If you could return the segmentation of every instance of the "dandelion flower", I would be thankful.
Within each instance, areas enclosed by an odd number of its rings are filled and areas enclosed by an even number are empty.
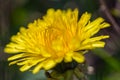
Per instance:
[[[84,51],[82,50],[90,50],[95,48],[104,47],[105,43],[106,42],[101,41],[102,39],[109,38],[109,36],[108,35],[94,36],[99,30],[110,26],[108,23],[104,22],[104,19],[100,17],[94,20],[95,21],[90,21],[91,15],[91,14],[86,12],[82,15],[80,19],[78,19],[78,11],[76,8],[73,12],[70,8],[66,11],[59,10],[59,9],[55,11],[54,9],[50,9],[46,12],[48,13],[41,19],[35,20],[34,23],[30,23],[27,28],[21,27],[19,32],[15,35],[11,37],[11,42],[8,44],[6,46],[4,50],[6,53],[15,54],[7,59],[9,60],[7,61],[11,61],[9,65],[16,64],[20,66],[20,71],[24,71],[28,70],[32,68],[33,69],[32,72],[35,73],[42,69],[47,70],[49,70],[56,66],[57,64],[63,62],[61,61],[67,62],[71,62],[74,60],[79,63],[83,63],[85,59],[84,56]]]

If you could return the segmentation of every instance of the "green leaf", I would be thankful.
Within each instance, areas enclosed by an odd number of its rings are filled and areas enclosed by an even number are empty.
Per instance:
[[[113,57],[106,51],[102,49],[95,49],[93,50],[92,50],[96,55],[100,57],[110,66],[117,71],[120,71],[120,63]]]

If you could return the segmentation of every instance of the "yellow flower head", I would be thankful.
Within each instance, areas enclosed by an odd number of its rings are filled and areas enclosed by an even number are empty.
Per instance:
[[[66,11],[50,9],[46,12],[48,13],[41,19],[35,20],[34,23],[31,23],[29,24],[27,29],[23,27],[21,27],[20,32],[17,33],[17,35],[12,36],[11,41],[9,44],[7,44],[4,50],[7,53],[11,53],[16,54],[13,56],[8,58],[8,61],[12,61],[9,65],[16,64],[22,67],[20,69],[21,71],[25,71],[31,68],[32,67],[34,67],[32,71],[34,72],[32,73],[36,73],[41,69],[49,70],[59,63],[63,61],[66,62],[72,62],[72,60],[74,60],[79,63],[81,63],[85,61],[83,53],[84,54],[83,50],[88,50],[99,47],[104,47],[105,43],[103,41],[99,41],[101,40],[110,37],[106,35],[96,36],[98,37],[93,37],[100,29],[105,28],[110,26],[108,23],[104,22],[104,19],[100,17],[94,20],[95,21],[90,21],[91,15],[92,14],[88,13],[87,12],[82,15],[80,19],[78,19],[78,10],[76,9],[73,11],[70,9]]]

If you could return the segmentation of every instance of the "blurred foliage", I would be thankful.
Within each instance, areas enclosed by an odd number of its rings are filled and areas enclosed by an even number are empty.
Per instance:
[[[92,5],[90,0],[75,0],[77,1],[71,0],[45,0],[47,1],[41,0],[34,0],[36,1],[31,0],[27,0],[23,1],[23,0],[16,2],[18,1],[13,0],[13,4],[14,4],[12,8],[13,8],[10,16],[10,34],[11,34],[10,36],[17,33],[19,31],[19,27],[22,26],[27,26],[27,23],[32,22],[35,20],[33,19],[41,18],[43,14],[44,15],[46,13],[47,9],[51,8],[58,9],[64,9],[73,8],[71,9],[78,8],[80,10],[80,14],[87,11],[92,13],[96,11],[97,10],[99,6],[97,6],[98,2],[94,0],[92,1]]]
[[[6,42],[7,43],[9,40],[7,39],[11,37],[9,36],[16,34],[21,26],[25,26],[26,27],[29,22],[33,22],[34,20],[38,18],[42,18],[43,14],[44,16],[48,8],[61,9],[65,9],[72,8],[70,9],[78,8],[80,12],[80,14],[87,11],[93,13],[93,17],[99,16],[103,16],[106,20],[110,22],[106,15],[100,12],[100,5],[99,1],[101,0],[33,0],[13,0],[9,1],[1,0],[1,3],[6,5],[1,5],[2,8],[0,10],[0,21],[1,23],[0,28],[0,61],[0,71],[1,69],[0,76],[0,80],[46,80],[46,78],[44,74],[44,71],[40,71],[38,74],[34,75],[29,71],[30,72],[19,72],[18,67],[16,66],[8,66],[7,57],[6,59],[6,56],[4,60],[1,60],[5,55],[3,55],[3,48]],[[115,33],[112,32],[114,32],[112,28],[115,28],[112,26],[113,27],[109,29],[108,28],[108,32],[106,28],[107,34],[111,35],[112,39],[111,37],[110,41],[107,47],[112,47],[106,50],[100,49],[96,49],[92,51],[97,58],[97,60],[95,59],[93,59],[93,63],[96,60],[95,67],[93,66],[95,69],[95,70],[94,74],[90,74],[89,76],[90,80],[120,80],[120,62],[119,64],[120,58],[120,47],[118,42],[120,41],[119,39],[119,35]],[[119,25],[120,23],[120,0],[105,0],[110,11],[115,20]],[[5,35],[1,32],[6,32]],[[112,45],[113,44],[117,47],[113,47]],[[3,25],[8,24],[10,25],[5,26]],[[11,6],[10,7],[6,6],[7,5]],[[113,38],[116,36],[118,38]],[[1,44],[5,43],[2,46]],[[9,13],[9,14],[6,13],[10,12]],[[114,34],[115,36],[112,35]],[[100,64],[99,62],[100,60]]]

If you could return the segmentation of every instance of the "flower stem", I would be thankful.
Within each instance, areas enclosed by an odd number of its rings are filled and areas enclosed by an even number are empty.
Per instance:
[[[75,76],[79,79],[77,80],[88,80],[86,68],[86,65],[84,64],[82,64],[80,65],[74,69],[74,72]]]
[[[73,80],[73,70],[69,70],[65,73],[64,78],[65,76],[65,80]]]

